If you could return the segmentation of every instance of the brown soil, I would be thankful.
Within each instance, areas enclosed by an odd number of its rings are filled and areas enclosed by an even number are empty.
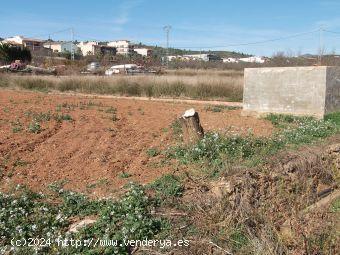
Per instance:
[[[175,142],[172,134],[171,123],[187,109],[193,107],[199,112],[203,128],[207,131],[246,133],[250,131],[259,136],[272,134],[273,126],[267,121],[250,117],[241,117],[240,110],[224,110],[220,112],[205,111],[205,105],[197,104],[161,102],[127,99],[103,98],[69,95],[52,95],[41,93],[0,90],[0,186],[4,189],[20,183],[25,184],[36,190],[44,189],[52,182],[66,180],[65,188],[76,190],[87,191],[95,195],[99,195],[118,190],[129,181],[134,181],[146,183],[151,181],[165,173],[173,171],[172,166],[164,166],[157,164],[162,156],[150,157],[146,153],[149,148],[154,147],[164,149]],[[40,113],[62,113],[71,115],[73,120],[59,123],[54,120],[41,122],[42,132],[38,134],[27,132],[27,128],[33,117],[28,115],[29,111]],[[23,131],[14,133],[12,129],[18,119],[22,124]],[[116,108],[118,120],[112,121],[112,113],[105,112],[110,107]],[[129,174],[129,178],[122,178],[122,172]],[[71,107],[60,107],[66,103]],[[62,111],[57,111],[58,106]]]

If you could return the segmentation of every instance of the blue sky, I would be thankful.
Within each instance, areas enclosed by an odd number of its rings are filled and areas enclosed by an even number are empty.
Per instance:
[[[340,0],[282,0],[278,1],[270,0],[96,0],[61,0],[57,1],[35,0],[12,0],[2,1],[0,12],[0,38],[19,34],[29,37],[47,38],[50,32],[53,39],[71,40],[71,34],[69,30],[57,33],[54,32],[74,27],[76,40],[88,40],[92,39],[103,40],[127,39],[152,45],[165,46],[165,34],[162,27],[169,24],[173,27],[170,33],[170,46],[184,48],[222,50],[232,50],[261,55],[270,55],[281,50],[292,54],[301,53],[317,53],[319,46],[319,32],[308,34],[298,37],[260,44],[237,46],[225,46],[273,39],[316,30],[322,25],[326,29],[340,33]],[[340,53],[340,34],[334,34],[323,31],[323,44],[326,52],[335,52]]]

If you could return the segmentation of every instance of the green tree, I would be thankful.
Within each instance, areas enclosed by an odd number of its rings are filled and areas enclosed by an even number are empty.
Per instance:
[[[10,63],[16,60],[21,60],[25,62],[30,62],[32,58],[30,50],[26,48],[16,47],[18,46],[13,46],[9,44],[0,44],[0,61],[4,62],[5,63]]]

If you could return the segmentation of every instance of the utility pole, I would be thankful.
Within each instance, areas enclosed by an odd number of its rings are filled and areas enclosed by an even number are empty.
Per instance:
[[[75,58],[74,53],[75,55],[73,45],[74,41],[74,30],[72,26],[71,31],[72,40],[71,43],[71,60],[74,61],[74,56]]]
[[[322,61],[323,49],[324,51],[323,46],[323,26],[320,26],[319,31],[319,52],[318,63],[320,67],[322,65]]]
[[[48,41],[49,39],[49,51],[48,53],[51,59],[52,56],[51,49],[51,36],[49,35],[48,39],[49,37]]]
[[[169,36],[170,30],[173,28],[169,25],[165,26],[163,28],[164,32],[165,30],[166,36],[166,65],[168,69],[168,65],[169,49]]]

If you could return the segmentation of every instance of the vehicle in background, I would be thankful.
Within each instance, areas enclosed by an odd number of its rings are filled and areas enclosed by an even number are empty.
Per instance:
[[[121,65],[116,65],[112,66],[108,69],[105,71],[105,75],[109,76],[117,74],[135,75],[142,74],[151,74],[155,73],[155,71],[146,69],[142,66],[139,66],[135,64],[123,64]]]
[[[97,62],[91,62],[91,63],[87,65],[87,69],[85,69],[89,72],[98,72],[100,69],[100,64]]]

